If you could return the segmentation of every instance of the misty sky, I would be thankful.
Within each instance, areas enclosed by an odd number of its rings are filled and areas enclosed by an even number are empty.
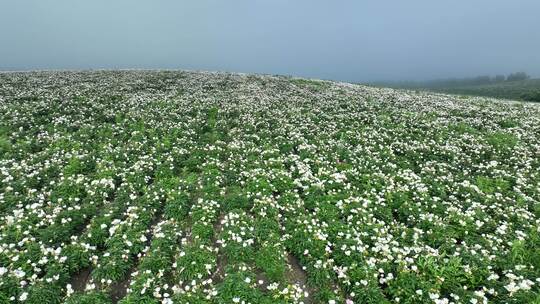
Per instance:
[[[451,1],[421,0],[402,1],[398,0],[195,0],[191,1],[155,0],[150,1],[124,0],[0,0],[0,70],[131,68],[155,68],[207,70],[290,75],[351,81],[401,80],[475,76],[481,74],[509,73],[522,70],[540,78],[540,0],[455,0]]]

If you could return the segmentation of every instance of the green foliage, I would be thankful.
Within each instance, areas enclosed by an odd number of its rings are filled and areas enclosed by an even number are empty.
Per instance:
[[[487,142],[491,145],[496,149],[500,150],[511,149],[515,146],[516,146],[519,140],[518,139],[515,135],[508,133],[499,131],[491,133],[487,137]]]
[[[520,95],[520,99],[527,101],[538,102],[540,102],[540,89],[536,89],[538,90],[532,90],[528,92],[524,92]]]
[[[6,154],[11,151],[11,146],[12,148],[11,142],[10,144],[9,139],[1,135],[0,136],[0,157],[2,157]]]
[[[225,211],[231,211],[235,209],[241,209],[248,210],[252,204],[249,199],[245,194],[242,188],[237,186],[233,186],[228,188],[228,192],[225,197],[224,202],[224,207],[223,205]]]
[[[255,259],[255,265],[264,271],[265,274],[268,279],[273,282],[282,282],[286,271],[286,267],[285,260],[283,254],[283,250],[277,246],[270,246],[271,243],[267,245],[263,245],[261,249],[257,253]]]
[[[450,131],[451,131],[455,132],[459,134],[474,134],[478,133],[478,130],[475,128],[471,126],[464,123],[458,123],[449,126]]]
[[[56,304],[62,302],[61,292],[59,286],[52,286],[49,284],[40,283],[42,284],[35,285],[29,288],[28,293],[28,297],[25,302],[33,304]]]
[[[316,91],[322,91],[327,89],[331,86],[326,82],[318,80],[302,79],[297,78],[295,79],[290,79],[289,81],[290,83],[303,88],[307,88]]]
[[[175,219],[180,221],[186,218],[189,212],[190,206],[190,201],[189,197],[186,193],[180,192],[174,192],[169,195],[167,203],[164,208],[164,216],[167,218]]]
[[[110,299],[108,295],[102,292],[98,292],[94,291],[93,292],[83,293],[76,293],[67,299],[64,303],[67,304],[111,304],[113,303]]]
[[[138,295],[130,294],[117,303],[122,304],[158,304],[161,302],[150,295]]]
[[[228,274],[223,282],[218,285],[219,296],[218,303],[238,303],[234,299],[236,298],[247,303],[272,303],[259,289],[254,286],[255,282],[255,275],[247,271],[242,271],[235,269],[227,269]],[[246,281],[249,280],[249,283]]]
[[[505,119],[501,121],[500,120],[499,125],[503,128],[513,128],[518,126],[519,124],[516,120],[510,119]]]
[[[193,280],[199,279],[199,274],[204,273],[208,273],[210,270],[215,268],[216,262],[216,258],[212,251],[212,249],[205,245],[197,243],[188,245],[184,250],[182,250],[176,260],[177,261],[175,274],[178,280],[185,282],[189,282]]]
[[[534,102],[540,102],[540,79],[517,79],[512,81],[497,81],[490,83],[472,83],[466,84],[440,83],[436,85],[425,83],[390,83],[379,84],[377,85],[408,89],[419,89],[438,92],[471,96],[484,96],[505,99],[520,100]]]

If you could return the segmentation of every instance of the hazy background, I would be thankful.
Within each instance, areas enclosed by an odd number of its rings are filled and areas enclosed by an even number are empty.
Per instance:
[[[240,0],[146,1],[124,0],[0,0],[0,70],[131,68],[158,68],[231,71],[290,75],[351,81],[406,80],[473,76],[483,74],[505,74],[522,70],[534,77],[540,77],[540,0],[464,0],[444,1],[426,0],[393,1],[385,0],[326,0]]]

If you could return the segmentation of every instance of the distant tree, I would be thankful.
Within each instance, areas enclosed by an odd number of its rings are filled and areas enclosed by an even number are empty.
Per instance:
[[[527,101],[540,102],[540,90],[535,90],[537,91],[532,91],[526,92],[521,94],[520,98]]]
[[[478,76],[471,81],[473,83],[471,84],[479,85],[488,84],[492,81],[491,80],[490,76],[486,75],[481,75],[483,76]]]
[[[509,75],[508,74],[507,81],[519,81],[529,79],[530,77],[527,73],[523,72],[515,72],[517,73],[513,73]]]
[[[504,82],[506,80],[506,76],[504,75],[496,75],[494,81],[497,82]]]

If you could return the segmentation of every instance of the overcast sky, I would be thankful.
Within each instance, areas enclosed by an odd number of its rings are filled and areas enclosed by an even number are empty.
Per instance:
[[[131,68],[157,68],[225,71],[290,75],[351,81],[401,80],[473,76],[483,74],[509,73],[522,70],[540,78],[540,0],[408,0],[263,0],[147,0],[0,0],[0,70]]]

